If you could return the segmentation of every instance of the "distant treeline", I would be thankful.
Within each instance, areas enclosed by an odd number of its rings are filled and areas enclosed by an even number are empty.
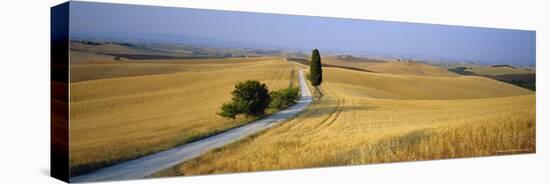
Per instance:
[[[72,40],[72,42],[82,43],[84,44],[96,46],[101,45],[104,43],[91,41],[79,40]]]
[[[477,75],[477,74],[470,71],[467,71],[467,69],[471,69],[472,68],[462,67],[454,67],[456,68],[451,68],[447,70],[458,74],[465,75]]]
[[[507,67],[511,68],[516,69],[516,67],[509,65],[492,65],[492,67]]]
[[[353,62],[360,62],[377,63],[385,63],[386,61],[374,59],[363,58],[359,57],[355,57],[351,55],[339,55],[335,57],[341,60]]]
[[[124,42],[115,42],[111,41],[105,42],[100,42],[85,40],[71,40],[71,42],[83,43],[84,44],[96,46],[106,44],[111,44],[124,46],[131,47],[136,47],[135,45],[130,43]]]

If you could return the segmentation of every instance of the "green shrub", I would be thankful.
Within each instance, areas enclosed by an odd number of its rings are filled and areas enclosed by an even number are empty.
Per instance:
[[[299,97],[299,87],[292,87],[284,89],[283,89],[276,91],[271,92],[270,95],[272,100],[271,101],[270,106],[271,108],[280,109],[278,110],[283,109],[295,104]]]
[[[232,92],[233,97],[231,102],[224,103],[221,108],[220,116],[229,118],[233,119],[239,114],[243,114],[248,116],[253,115],[263,115],[271,100],[266,85],[255,80],[246,80],[248,81],[236,83],[235,88]]]
[[[237,107],[233,102],[228,102],[230,103],[224,103],[221,108],[221,112],[218,113],[220,116],[228,118],[235,119],[235,118],[239,113],[239,111]]]

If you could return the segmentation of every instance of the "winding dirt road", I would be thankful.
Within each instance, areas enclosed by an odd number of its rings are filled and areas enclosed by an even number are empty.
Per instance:
[[[299,79],[301,91],[301,97],[295,105],[260,120],[255,121],[241,127],[194,142],[154,154],[108,167],[86,174],[70,178],[70,182],[91,182],[109,180],[122,180],[142,178],[164,169],[168,168],[185,161],[195,158],[208,151],[213,149],[218,148],[246,137],[270,127],[283,122],[283,121],[295,116],[306,108],[312,101],[312,96],[307,84],[302,70],[300,68],[299,73]]]

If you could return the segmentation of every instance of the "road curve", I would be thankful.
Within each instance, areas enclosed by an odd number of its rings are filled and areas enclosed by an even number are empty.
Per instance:
[[[301,96],[296,104],[286,109],[267,117],[250,123],[235,129],[209,137],[204,139],[180,146],[154,154],[125,162],[98,170],[90,173],[70,178],[70,182],[90,182],[110,180],[123,180],[143,178],[156,172],[173,166],[182,162],[195,158],[208,151],[223,146],[280,123],[287,119],[293,117],[305,109],[312,101],[311,93],[308,87],[302,70],[300,68],[299,73],[299,80],[301,91]]]

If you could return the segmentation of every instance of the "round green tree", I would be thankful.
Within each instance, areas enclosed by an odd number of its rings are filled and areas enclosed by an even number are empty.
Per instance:
[[[260,115],[264,114],[265,110],[268,106],[271,99],[266,85],[255,80],[246,80],[248,81],[236,83],[235,88],[232,92],[233,97],[231,102],[222,104],[221,111],[222,112],[218,113],[221,116],[234,119],[238,114],[253,115]]]

